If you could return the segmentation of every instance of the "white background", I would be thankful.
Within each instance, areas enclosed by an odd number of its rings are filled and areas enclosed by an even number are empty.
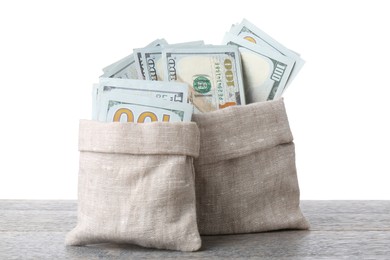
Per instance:
[[[288,114],[296,145],[297,167],[302,199],[390,199],[390,123],[389,80],[390,68],[389,9],[384,1],[202,1],[43,1],[14,1],[0,3],[0,71],[1,75],[0,104],[1,113],[0,142],[0,199],[77,199],[78,150],[78,119],[91,117],[91,84],[97,82],[103,67],[131,53],[133,48],[141,47],[158,38],[164,37],[171,43],[199,40],[212,44],[219,44],[230,25],[246,18],[289,48],[301,54],[307,63],[284,95]]]

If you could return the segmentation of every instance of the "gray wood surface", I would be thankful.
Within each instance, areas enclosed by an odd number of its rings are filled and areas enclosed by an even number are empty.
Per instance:
[[[205,259],[230,258],[236,259],[244,258],[279,259],[390,259],[390,201],[301,201],[301,208],[311,224],[311,231],[284,231],[237,235],[215,236],[202,236],[202,249],[197,252],[187,253],[163,250],[147,249],[132,245],[118,245],[106,244],[82,247],[65,247],[64,242],[65,234],[75,226],[77,221],[77,202],[70,201],[0,200],[0,259],[127,259],[161,259],[182,258]]]

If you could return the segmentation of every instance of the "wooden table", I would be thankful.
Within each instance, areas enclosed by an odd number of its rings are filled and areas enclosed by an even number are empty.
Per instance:
[[[143,258],[147,259],[192,258],[198,259],[223,258],[308,259],[390,259],[390,201],[302,201],[301,208],[311,224],[311,231],[284,231],[237,235],[215,236],[202,236],[203,245],[201,251],[188,253],[161,250],[147,249],[132,245],[112,245],[108,244],[83,247],[65,247],[64,242],[65,234],[75,226],[77,219],[77,201],[66,201],[0,200],[0,259],[116,259]]]

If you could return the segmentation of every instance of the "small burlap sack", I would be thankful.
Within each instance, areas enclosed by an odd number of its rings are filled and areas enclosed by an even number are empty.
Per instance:
[[[198,125],[201,137],[200,150],[200,156],[194,163],[196,172],[195,176],[198,226],[201,235],[246,233],[285,229],[308,229],[309,225],[301,212],[299,205],[299,190],[296,172],[294,147],[293,140],[284,106],[283,99],[279,100],[252,104],[244,106],[234,106],[224,109],[204,114],[193,115],[193,119]]]
[[[79,144],[80,156],[78,192],[78,222],[76,227],[66,235],[66,245],[83,245],[101,243],[129,243],[147,247],[187,251],[194,251],[200,249],[201,241],[197,227],[194,179],[193,157],[197,157],[199,153],[199,131],[195,123],[147,123],[143,124],[123,123],[108,123],[80,120]]]

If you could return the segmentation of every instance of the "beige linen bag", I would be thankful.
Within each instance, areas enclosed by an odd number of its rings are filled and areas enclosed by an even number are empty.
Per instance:
[[[80,120],[79,145],[80,153],[78,203],[78,222],[76,227],[66,235],[66,245],[83,245],[101,243],[131,243],[146,247],[187,251],[194,251],[200,249],[201,241],[197,227],[193,161],[193,157],[197,157],[199,153],[199,131],[195,123],[147,123],[143,124],[125,123],[109,123]]]
[[[197,209],[198,226],[200,234],[208,235],[213,234],[227,234],[257,232],[284,229],[308,229],[309,225],[302,214],[299,205],[299,190],[296,172],[294,145],[293,140],[284,106],[283,99],[279,100],[252,104],[244,106],[235,106],[209,113],[193,115],[193,119],[198,125],[201,134],[200,153],[199,159],[195,160]]]

